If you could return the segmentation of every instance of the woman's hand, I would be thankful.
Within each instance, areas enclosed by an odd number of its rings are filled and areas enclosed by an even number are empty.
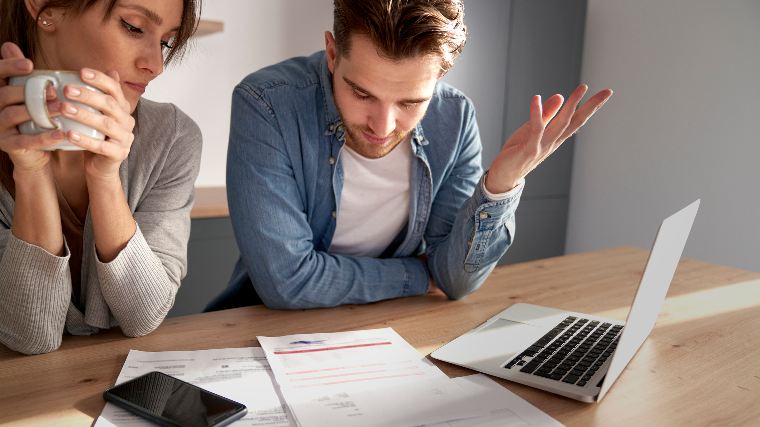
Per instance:
[[[80,77],[83,82],[102,91],[103,93],[96,92],[77,85],[66,85],[64,92],[65,97],[98,109],[102,114],[94,113],[80,108],[65,99],[61,104],[61,113],[65,116],[99,131],[105,135],[105,140],[98,140],[71,130],[66,134],[70,142],[86,150],[84,164],[86,178],[90,181],[112,181],[119,178],[119,167],[129,154],[134,137],[133,130],[136,122],[131,115],[131,108],[123,93],[118,73],[114,71],[107,74],[86,68],[81,70]]]
[[[36,173],[48,167],[51,153],[42,149],[61,142],[65,136],[63,132],[58,129],[34,135],[23,135],[18,132],[17,126],[32,119],[24,104],[25,97],[23,86],[9,86],[10,77],[27,75],[33,71],[32,61],[26,59],[18,46],[10,42],[5,42],[0,49],[1,58],[0,63],[0,149],[8,154],[14,165],[14,173],[18,174],[27,172]],[[55,91],[50,87],[47,94],[48,104],[48,110],[53,116],[57,116],[61,104],[55,100]]]

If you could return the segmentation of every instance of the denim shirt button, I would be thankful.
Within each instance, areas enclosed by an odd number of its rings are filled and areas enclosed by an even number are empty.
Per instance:
[[[479,217],[482,221],[482,219],[486,219],[489,218],[489,214],[486,212],[481,212],[479,213]]]
[[[336,219],[337,216],[336,211],[332,211],[331,214],[332,218],[335,219]]]
[[[329,157],[328,161],[330,165],[334,165],[336,162],[336,161],[335,157],[331,156],[332,157]]]

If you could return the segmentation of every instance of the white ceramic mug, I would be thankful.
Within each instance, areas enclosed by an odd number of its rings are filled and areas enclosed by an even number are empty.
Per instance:
[[[50,131],[57,128],[65,132],[72,130],[80,134],[93,138],[103,140],[105,136],[100,131],[73,120],[64,116],[50,117],[47,107],[46,92],[47,88],[50,84],[55,88],[58,100],[65,100],[75,105],[80,109],[100,114],[98,110],[84,104],[70,100],[64,96],[64,87],[68,84],[78,85],[92,91],[101,92],[97,89],[82,82],[77,71],[37,70],[25,76],[18,76],[10,78],[10,85],[17,86],[25,86],[25,105],[32,119],[18,126],[19,133],[28,134],[37,134]],[[62,142],[45,149],[50,151],[55,150],[82,150],[82,148],[71,143],[67,137]]]

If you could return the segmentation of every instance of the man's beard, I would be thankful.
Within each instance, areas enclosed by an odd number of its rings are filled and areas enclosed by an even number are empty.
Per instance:
[[[397,146],[408,137],[411,131],[403,132],[397,130],[392,133],[387,142],[381,145],[371,143],[363,136],[362,131],[372,135],[374,133],[367,128],[348,125],[344,120],[343,122],[346,135],[346,144],[353,150],[362,156],[367,158],[374,159],[381,158],[388,154]]]

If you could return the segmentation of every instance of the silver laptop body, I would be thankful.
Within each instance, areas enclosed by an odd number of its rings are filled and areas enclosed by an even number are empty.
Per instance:
[[[494,316],[479,326],[434,351],[431,356],[436,359],[585,402],[592,402],[601,400],[643,343],[653,328],[684,248],[700,203],[696,201],[662,221],[626,322],[579,313],[522,303],[515,304]]]

